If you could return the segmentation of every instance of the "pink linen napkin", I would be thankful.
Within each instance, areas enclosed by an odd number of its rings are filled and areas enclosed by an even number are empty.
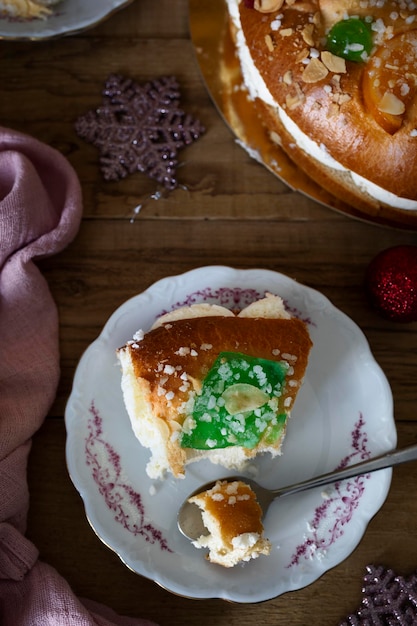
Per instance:
[[[38,559],[38,550],[25,536],[29,496],[26,478],[27,462],[32,436],[42,423],[54,399],[59,375],[58,314],[46,281],[35,264],[36,260],[59,252],[69,244],[78,231],[82,210],[81,190],[76,175],[66,159],[56,150],[25,135],[0,128],[0,625],[5,626],[114,626],[152,626],[150,621],[119,616],[110,609],[92,601],[80,601],[56,570]]]

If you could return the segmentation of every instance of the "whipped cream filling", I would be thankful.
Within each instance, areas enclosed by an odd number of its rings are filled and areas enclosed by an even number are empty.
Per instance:
[[[282,123],[293,138],[296,145],[302,150],[322,164],[332,169],[345,172],[350,174],[352,181],[359,189],[380,202],[393,207],[404,210],[417,210],[417,201],[397,196],[354,172],[348,169],[332,157],[324,146],[320,145],[305,134],[287,114],[281,106],[274,99],[253,60],[246,42],[241,26],[239,8],[240,0],[227,0],[230,15],[237,29],[236,43],[244,82],[251,99],[258,98],[276,109]]]

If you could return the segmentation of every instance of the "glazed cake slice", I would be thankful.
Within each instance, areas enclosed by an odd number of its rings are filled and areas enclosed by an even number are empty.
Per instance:
[[[176,310],[159,319],[149,332],[140,332],[117,352],[122,371],[121,383],[125,405],[135,434],[143,446],[151,450],[151,458],[147,466],[147,473],[152,478],[162,478],[168,470],[176,477],[184,477],[186,464],[206,458],[227,468],[242,469],[247,461],[261,453],[280,454],[288,417],[303,379],[312,344],[305,323],[289,315],[278,296],[269,295],[236,314],[218,305],[197,305]]]

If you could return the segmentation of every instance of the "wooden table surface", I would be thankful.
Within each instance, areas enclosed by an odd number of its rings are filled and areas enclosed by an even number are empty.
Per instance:
[[[1,89],[0,119],[1,125],[25,132],[63,152],[77,171],[84,194],[84,212],[80,231],[74,242],[62,253],[41,263],[41,268],[48,281],[60,313],[62,376],[56,400],[40,431],[35,435],[29,465],[30,506],[28,534],[40,550],[41,558],[57,568],[78,595],[103,602],[122,614],[145,617],[160,624],[275,625],[334,625],[360,606],[362,580],[366,565],[374,563],[393,568],[405,576],[417,569],[417,465],[402,466],[394,470],[391,492],[352,555],[308,587],[258,605],[233,605],[217,599],[197,601],[174,596],[153,582],[131,572],[95,535],[85,518],[83,504],[66,470],[64,412],[78,359],[101,330],[111,313],[123,302],[161,278],[205,265],[220,264],[244,269],[255,267],[278,271],[320,291],[362,328],[392,387],[399,446],[417,442],[417,325],[388,322],[369,306],[363,286],[364,274],[369,263],[378,252],[396,244],[417,244],[417,233],[377,226],[349,218],[291,191],[240,147],[214,107],[203,83],[189,35],[187,0],[137,0],[106,21],[83,33],[46,42],[0,42]],[[140,173],[119,182],[104,182],[99,170],[96,149],[79,138],[74,131],[74,119],[99,105],[103,83],[110,73],[120,73],[142,82],[164,75],[175,75],[181,86],[183,108],[200,119],[207,129],[205,135],[179,155],[185,163],[179,176],[184,185],[161,200],[146,202],[137,216],[134,209],[155,190],[155,184]]]

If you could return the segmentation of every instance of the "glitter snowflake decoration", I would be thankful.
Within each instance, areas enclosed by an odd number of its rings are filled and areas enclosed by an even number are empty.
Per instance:
[[[361,606],[356,613],[349,616],[345,621],[341,622],[339,626],[398,626],[415,625],[417,621],[417,575],[414,574],[407,578],[396,574],[392,569],[386,569],[381,566],[372,566],[367,566],[367,573],[364,578],[363,597]]]
[[[75,129],[78,135],[98,148],[100,155],[100,168],[105,180],[119,180],[134,172],[139,171],[156,180],[169,190],[177,187],[176,173],[178,151],[196,140],[205,130],[199,121],[182,111],[179,107],[180,91],[175,77],[163,77],[141,85],[121,75],[111,75],[107,80],[104,87],[102,104],[95,110],[90,111],[76,120]]]

